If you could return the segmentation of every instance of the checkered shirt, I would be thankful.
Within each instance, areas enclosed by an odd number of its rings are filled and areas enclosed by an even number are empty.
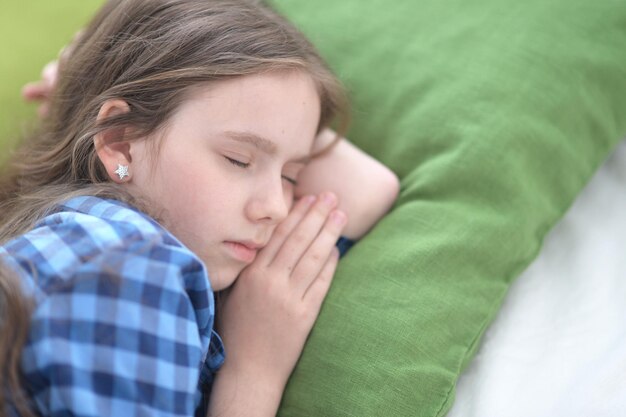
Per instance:
[[[22,364],[26,387],[38,412],[46,416],[191,416],[203,413],[214,374],[224,361],[224,352],[221,340],[213,330],[215,304],[206,269],[202,262],[168,232],[147,216],[119,202],[92,197],[79,197],[70,200],[57,211],[40,221],[34,229],[0,247],[0,260],[23,277],[26,292],[32,295],[36,305],[32,318],[29,338],[23,351]]]

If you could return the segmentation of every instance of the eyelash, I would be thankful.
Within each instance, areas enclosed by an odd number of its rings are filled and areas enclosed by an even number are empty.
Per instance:
[[[224,156],[230,163],[237,167],[245,169],[249,167],[250,163],[245,163],[229,157],[225,156]],[[297,186],[297,182],[295,179],[285,176],[281,177],[294,186]]]
[[[232,164],[238,167],[243,168],[248,168],[250,164],[249,163],[245,163],[225,156],[226,159]]]

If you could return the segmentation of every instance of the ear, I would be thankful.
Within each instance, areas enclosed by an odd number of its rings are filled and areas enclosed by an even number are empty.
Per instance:
[[[132,160],[130,152],[130,142],[123,140],[125,131],[125,128],[114,128],[98,133],[93,139],[97,155],[104,166],[110,178],[117,183],[122,183],[130,179],[130,167]],[[96,120],[100,122],[114,116],[125,113],[130,112],[130,107],[124,100],[118,99],[112,99],[106,101],[101,107]]]

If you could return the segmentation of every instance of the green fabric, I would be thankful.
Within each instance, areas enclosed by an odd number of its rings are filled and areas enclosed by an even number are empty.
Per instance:
[[[452,403],[456,380],[474,352],[479,339],[497,311],[512,280],[536,257],[544,238],[618,140],[626,133],[626,9],[622,0],[480,0],[476,1],[454,0],[274,0],[275,4],[306,32],[350,89],[354,100],[354,124],[349,136],[355,143],[391,167],[402,179],[401,195],[393,211],[366,238],[356,245],[342,262],[328,298],[285,395],[280,416],[444,416]]]

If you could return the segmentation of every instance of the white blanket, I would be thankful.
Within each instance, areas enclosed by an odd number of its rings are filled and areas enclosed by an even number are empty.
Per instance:
[[[567,213],[546,238],[540,255],[513,284],[495,321],[487,331],[476,356],[457,384],[457,398],[448,417],[609,417],[626,416],[626,142],[623,142],[595,175]]]

